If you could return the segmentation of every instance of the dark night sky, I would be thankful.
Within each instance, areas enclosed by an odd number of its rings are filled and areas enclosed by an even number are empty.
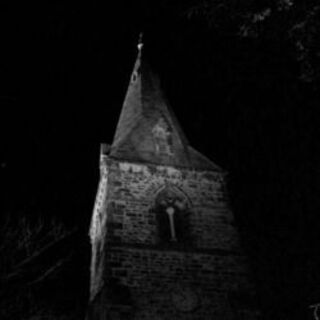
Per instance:
[[[229,187],[234,211],[241,231],[254,265],[266,308],[280,304],[285,308],[296,306],[303,308],[309,303],[320,300],[320,277],[316,271],[320,263],[318,256],[319,230],[317,180],[319,173],[316,135],[319,131],[316,113],[318,100],[317,93],[297,79],[298,68],[285,43],[242,40],[216,34],[208,29],[202,21],[189,19],[177,13],[175,5],[170,12],[142,1],[129,5],[119,0],[112,4],[93,1],[82,4],[74,1],[55,1],[50,4],[8,1],[0,10],[1,45],[0,62],[1,146],[1,162],[2,212],[37,214],[45,216],[57,216],[70,225],[79,225],[86,239],[98,180],[99,142],[111,142],[136,54],[136,45],[139,32],[144,31],[145,53],[161,77],[169,100],[191,144],[229,172]]]

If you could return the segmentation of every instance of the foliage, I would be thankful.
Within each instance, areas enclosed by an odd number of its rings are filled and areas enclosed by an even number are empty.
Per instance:
[[[288,44],[288,48],[299,63],[300,67],[300,79],[307,82],[315,81],[319,80],[320,74],[319,62],[320,56],[320,5],[315,1],[281,0],[253,2],[255,1],[223,0],[205,0],[203,1],[198,1],[188,7],[185,13],[189,19],[200,19],[205,20],[209,28],[213,29],[223,35],[236,35],[240,38],[250,38],[258,41],[265,40],[272,40],[276,43],[284,42]]]
[[[61,272],[61,268],[70,256],[66,255],[56,257],[52,252],[56,246],[70,234],[61,222],[52,219],[47,222],[43,219],[39,218],[33,221],[25,216],[16,219],[12,217],[8,217],[1,227],[0,234],[0,253],[2,258],[0,266],[0,319],[67,319],[62,315],[55,315],[54,310],[50,310],[50,304],[46,303],[41,297],[41,292],[45,283],[48,279],[56,277]]]

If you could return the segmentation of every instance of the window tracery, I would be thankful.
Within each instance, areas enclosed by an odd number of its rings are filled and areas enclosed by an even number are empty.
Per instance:
[[[190,241],[190,221],[189,217],[190,213],[190,203],[188,199],[182,192],[175,188],[167,187],[157,194],[155,202],[154,210],[156,214],[158,225],[158,234],[160,242],[165,243],[185,243]]]

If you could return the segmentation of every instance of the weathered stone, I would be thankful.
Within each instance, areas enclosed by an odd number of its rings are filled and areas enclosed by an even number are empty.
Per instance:
[[[92,244],[91,287],[88,320],[123,319],[168,319],[199,320],[214,319],[223,320],[234,319],[241,308],[254,315],[253,311],[243,306],[234,311],[232,297],[235,292],[245,292],[250,295],[254,290],[249,278],[246,258],[241,249],[237,232],[234,226],[234,220],[225,197],[225,172],[189,146],[176,120],[167,107],[157,82],[148,83],[149,69],[147,75],[140,75],[139,72],[147,72],[145,68],[137,69],[142,63],[139,56],[118,126],[115,140],[108,155],[102,152],[100,162],[101,177],[90,232]],[[136,151],[130,156],[132,149]]]

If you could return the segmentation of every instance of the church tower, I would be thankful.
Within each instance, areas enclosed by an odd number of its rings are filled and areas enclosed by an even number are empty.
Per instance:
[[[190,146],[162,91],[159,79],[148,64],[143,54],[141,42],[139,50],[113,141],[111,146],[102,145],[100,159],[100,180],[90,230],[92,249],[90,298],[87,320],[125,319],[144,320],[181,320],[207,320],[256,319],[254,311],[244,299],[254,291],[248,277],[247,262],[240,245],[232,214],[228,205],[225,192],[225,173],[221,168]]]

